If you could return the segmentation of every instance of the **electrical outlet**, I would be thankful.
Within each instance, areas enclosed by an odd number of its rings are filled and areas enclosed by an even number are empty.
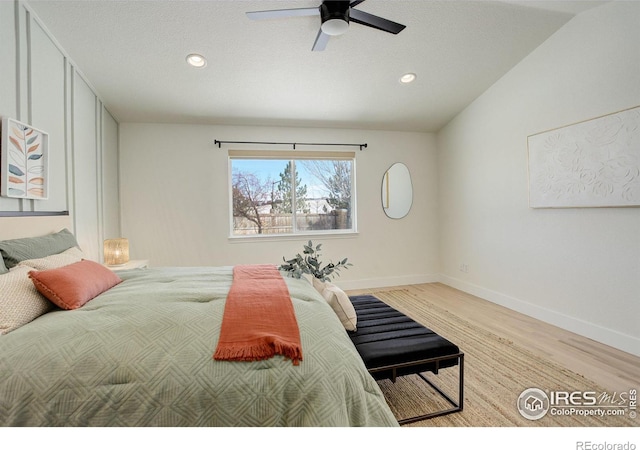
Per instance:
[[[459,267],[459,270],[464,273],[468,273],[469,268],[467,263],[461,263]]]

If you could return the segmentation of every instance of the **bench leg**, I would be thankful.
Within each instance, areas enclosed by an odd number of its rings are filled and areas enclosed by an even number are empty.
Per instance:
[[[462,411],[464,404],[464,353],[460,353],[454,356],[458,361],[458,376],[459,380],[458,387],[458,399],[455,401],[433,382],[427,378],[421,373],[416,373],[419,377],[433,388],[444,399],[453,407],[442,410],[426,414],[399,420],[399,424],[403,425],[440,416]],[[438,358],[434,359],[434,362],[438,363],[439,361],[450,360],[451,356],[444,358]],[[420,364],[422,364],[426,361],[421,361]]]

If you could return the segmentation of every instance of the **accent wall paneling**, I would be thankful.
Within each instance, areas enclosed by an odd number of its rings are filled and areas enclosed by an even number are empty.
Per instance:
[[[17,64],[16,51],[15,11],[13,2],[0,1],[0,57],[3,63],[0,67],[0,115],[19,119],[17,112],[17,95],[18,87],[16,75]],[[0,197],[0,210],[18,210],[21,204],[21,200]]]
[[[0,72],[0,112],[15,117],[16,115],[16,66],[16,49],[14,19],[14,6],[12,2],[7,2],[1,1],[0,6],[0,57],[3,62]]]
[[[27,120],[39,128],[49,133],[49,201],[33,201],[33,210],[59,211],[68,210],[66,191],[67,183],[67,174],[65,144],[65,58],[57,49],[55,45],[36,22],[31,25],[31,56],[30,89],[31,93],[30,116]]]
[[[99,229],[98,193],[99,176],[98,169],[96,113],[97,107],[97,98],[85,81],[75,73],[72,78],[73,100],[73,132],[72,136],[74,169],[74,212],[77,217],[75,228],[81,248],[93,256],[100,254],[98,240],[92,238],[93,231]]]
[[[113,238],[121,236],[120,220],[120,215],[108,212],[120,211],[119,174],[119,151],[118,142],[119,138],[118,123],[108,111],[103,106],[101,110],[102,122],[102,139],[101,143],[102,153],[102,199],[103,203],[102,208],[104,212],[102,219],[102,225],[105,239]]]
[[[0,1],[0,56],[4,62],[0,69],[0,114],[31,125],[49,134],[50,164],[50,194],[48,200],[31,200],[0,197],[0,211],[3,215],[66,211],[70,211],[72,227],[82,248],[91,259],[102,259],[102,242],[105,237],[117,237],[120,233],[120,215],[118,183],[118,122],[106,109],[95,90],[59,44],[56,39],[23,1]],[[9,232],[13,222],[0,216],[0,230]]]

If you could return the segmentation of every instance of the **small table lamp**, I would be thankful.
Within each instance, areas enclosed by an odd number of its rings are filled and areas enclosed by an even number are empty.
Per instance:
[[[118,238],[116,239],[109,239],[104,241],[104,259],[106,265],[114,266],[123,265],[129,262],[129,243],[127,238]]]

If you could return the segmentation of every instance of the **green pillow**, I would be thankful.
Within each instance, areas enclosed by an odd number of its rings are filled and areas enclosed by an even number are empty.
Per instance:
[[[8,270],[5,265],[1,253],[0,256],[0,274],[3,274],[8,272]]]
[[[4,260],[5,270],[13,267],[23,260],[41,258],[60,253],[70,248],[78,246],[75,236],[66,228],[58,232],[44,236],[29,238],[23,238],[10,240],[0,241],[0,254]],[[2,267],[0,267],[0,273],[2,273]]]

